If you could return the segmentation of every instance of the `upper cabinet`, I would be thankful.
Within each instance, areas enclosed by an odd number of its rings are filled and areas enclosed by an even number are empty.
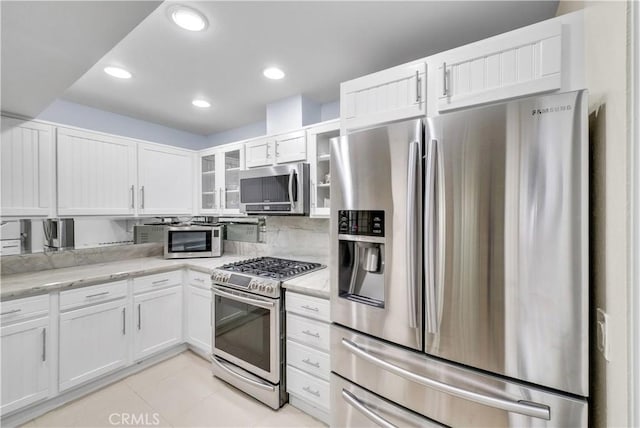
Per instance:
[[[426,65],[423,59],[405,64],[342,83],[340,89],[341,127],[344,131],[351,129],[362,128],[371,125],[419,116],[423,116],[426,112]]]
[[[138,212],[143,215],[191,215],[193,210],[192,197],[192,184],[194,155],[192,151],[179,149],[161,145],[154,144],[138,143],[138,173],[139,197]]]
[[[340,132],[340,125],[339,120],[336,120],[312,126],[307,129],[307,138],[309,154],[310,170],[310,192],[311,196],[310,213],[310,217],[327,218],[330,216],[330,181],[331,177],[330,158],[330,139],[339,136]]]
[[[75,129],[57,128],[57,137],[58,215],[131,215],[135,213],[136,183],[136,147],[135,143],[123,138]]]
[[[53,148],[53,128],[49,125],[3,117],[1,121],[0,155],[1,161],[1,216],[48,216],[52,208],[55,189],[55,180]]]
[[[427,58],[428,72],[429,116],[450,110],[547,92],[585,89],[583,58],[583,23],[582,12],[561,16],[431,56]]]
[[[304,130],[300,130],[275,136],[266,137],[262,137],[245,143],[246,157],[246,167],[249,168],[307,160],[307,152],[306,135]]]
[[[239,214],[239,172],[245,168],[245,161],[244,157],[245,149],[243,143],[238,144],[229,144],[222,147],[201,152],[199,156],[200,174],[200,196],[199,209],[201,214]]]

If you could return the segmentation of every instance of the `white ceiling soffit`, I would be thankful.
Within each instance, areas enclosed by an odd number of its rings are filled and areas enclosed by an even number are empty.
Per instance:
[[[338,99],[340,82],[553,17],[557,8],[557,1],[499,1],[495,2],[469,1],[313,2],[309,1],[269,2],[213,1],[209,2],[182,2],[204,13],[209,21],[208,30],[201,32],[185,31],[174,25],[168,17],[167,9],[172,3],[164,3],[70,88],[63,96],[67,100],[204,135],[218,132],[265,119],[265,104],[299,93],[321,104]],[[106,65],[122,65],[133,73],[133,78],[125,81],[110,78],[102,71]],[[276,64],[285,71],[286,77],[278,82],[263,78],[262,69]],[[206,98],[213,105],[208,109],[199,109],[190,103],[196,97]]]
[[[87,71],[159,5],[161,1],[12,1],[2,0],[0,4],[1,22],[1,93],[0,106],[2,111],[29,117],[35,117]]]

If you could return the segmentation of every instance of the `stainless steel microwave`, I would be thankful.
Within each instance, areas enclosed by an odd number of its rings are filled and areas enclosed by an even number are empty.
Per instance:
[[[164,251],[165,259],[208,257],[218,257],[222,255],[223,249],[223,230],[224,226],[212,226],[187,225],[183,226],[170,226],[165,228]]]
[[[309,215],[309,163],[296,163],[252,169],[240,172],[240,211],[249,214],[300,215]]]

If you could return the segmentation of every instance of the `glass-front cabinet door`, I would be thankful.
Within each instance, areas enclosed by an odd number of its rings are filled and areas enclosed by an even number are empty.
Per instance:
[[[200,201],[200,213],[205,214],[239,214],[239,172],[245,168],[244,149],[242,144],[233,143],[213,149],[209,149],[200,153],[200,170],[201,178]]]
[[[216,193],[216,162],[217,154],[212,154],[201,157],[201,210],[205,211],[212,210],[216,210],[218,207],[216,203],[217,202]]]

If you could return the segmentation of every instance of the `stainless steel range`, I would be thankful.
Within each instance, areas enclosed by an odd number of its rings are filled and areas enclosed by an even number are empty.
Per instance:
[[[284,348],[284,307],[281,289],[282,282],[325,267],[321,264],[282,259],[271,257],[261,257],[224,265],[214,270],[212,277],[213,304],[212,311],[213,317],[212,358],[214,375],[233,385],[273,408],[277,409],[285,403],[287,398],[284,382],[284,360],[281,353]]]

